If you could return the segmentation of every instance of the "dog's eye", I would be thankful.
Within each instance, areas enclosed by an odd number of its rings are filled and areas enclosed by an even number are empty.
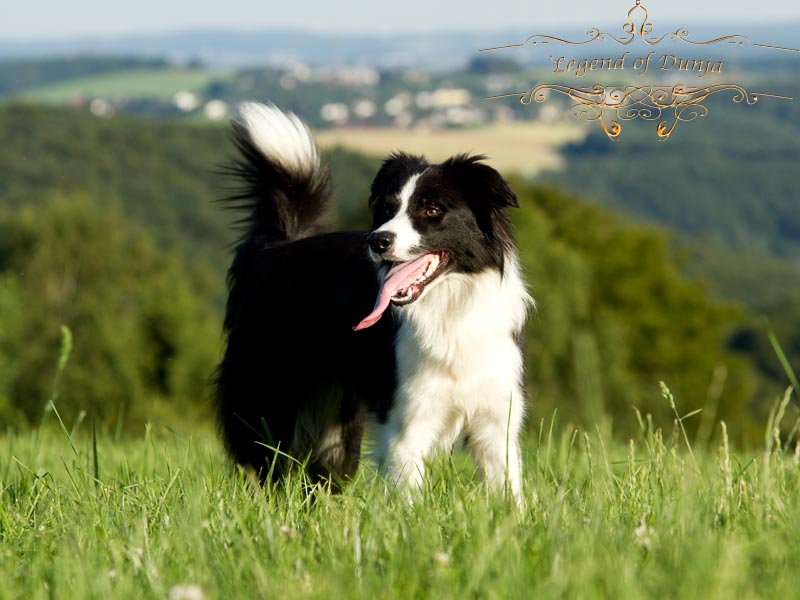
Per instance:
[[[439,207],[434,205],[431,205],[425,208],[425,216],[431,218],[435,218],[441,215],[442,211]]]

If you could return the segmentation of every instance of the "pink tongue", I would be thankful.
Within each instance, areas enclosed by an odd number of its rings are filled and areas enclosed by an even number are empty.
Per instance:
[[[390,303],[391,297],[399,291],[410,287],[427,269],[431,262],[435,258],[436,254],[427,254],[412,261],[395,264],[387,273],[381,286],[372,312],[352,329],[359,331],[370,327],[378,322]]]

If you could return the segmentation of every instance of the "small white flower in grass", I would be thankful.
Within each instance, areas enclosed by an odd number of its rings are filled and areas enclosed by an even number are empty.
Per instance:
[[[142,548],[133,548],[128,551],[128,555],[135,569],[138,570],[142,567],[142,562],[141,558],[144,552]]]
[[[443,552],[438,552],[434,554],[434,561],[437,566],[444,567],[448,566],[450,559],[450,554]]]
[[[288,540],[292,540],[296,538],[297,534],[295,530],[290,527],[286,525],[282,525],[279,529],[279,532],[282,538]]]
[[[639,526],[634,531],[635,540],[638,546],[647,551],[651,550],[655,537],[655,530],[651,527],[642,519]]]
[[[294,561],[295,577],[303,577],[307,574],[302,560],[298,558]]]
[[[173,586],[170,591],[169,596],[169,600],[204,600],[205,596],[202,588],[197,585],[182,585],[180,586]]]
[[[108,573],[108,577],[112,579],[116,578],[118,573],[117,573],[116,569],[111,569]]]

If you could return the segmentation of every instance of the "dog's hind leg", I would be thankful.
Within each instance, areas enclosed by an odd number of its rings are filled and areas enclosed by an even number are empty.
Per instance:
[[[333,385],[320,393],[317,402],[308,406],[299,413],[296,425],[292,455],[307,457],[306,468],[311,480],[316,482],[330,480],[334,491],[339,491],[346,480],[354,476],[360,463],[360,453],[366,418],[366,410],[360,404],[356,396],[337,385]]]
[[[330,479],[333,491],[340,491],[344,483],[355,475],[360,462],[361,450],[361,442],[363,437],[365,416],[358,415],[346,422],[333,425],[326,430],[319,442],[319,446],[312,451],[307,468],[312,480],[320,481]]]

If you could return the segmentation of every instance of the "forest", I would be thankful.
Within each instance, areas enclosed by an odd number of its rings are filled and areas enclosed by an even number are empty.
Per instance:
[[[653,144],[652,124],[634,124],[626,128],[624,143],[611,144],[599,129],[566,149],[567,169],[551,175],[553,181],[587,198],[618,208],[640,219],[667,225],[682,234],[721,242],[730,247],[746,248],[755,253],[795,258],[800,256],[800,214],[797,210],[799,194],[793,174],[800,157],[797,141],[800,130],[800,113],[796,108],[796,101],[761,99],[753,106],[735,104],[728,98],[709,99],[709,116],[682,125],[667,143]],[[775,93],[800,98],[800,87],[795,83],[765,84]]]

